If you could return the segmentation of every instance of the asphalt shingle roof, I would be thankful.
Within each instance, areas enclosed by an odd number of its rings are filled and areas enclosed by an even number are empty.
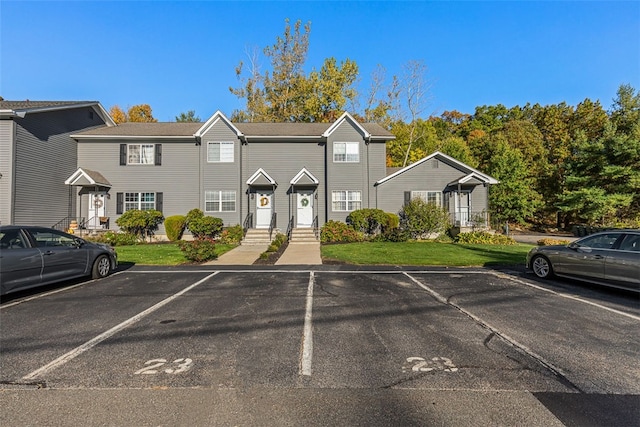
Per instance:
[[[24,110],[46,108],[62,107],[69,106],[87,104],[97,104],[97,101],[31,101],[27,100],[21,101],[8,101],[0,101],[0,110]]]
[[[105,127],[97,128],[78,133],[77,136],[112,136],[117,137],[134,136],[138,137],[145,136],[153,137],[158,136],[179,136],[189,137],[196,133],[204,123],[190,123],[168,122],[146,123],[125,122],[113,127]],[[333,124],[329,123],[233,123],[246,137],[294,137],[315,136],[320,137]],[[394,137],[391,133],[376,123],[363,123],[362,127],[375,137]]]

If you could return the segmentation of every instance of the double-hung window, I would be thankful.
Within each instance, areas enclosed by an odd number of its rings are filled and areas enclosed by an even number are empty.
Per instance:
[[[205,212],[236,212],[236,191],[223,190],[221,191],[205,191]]]
[[[361,191],[338,190],[340,191],[332,191],[332,207],[333,211],[352,211],[357,210],[361,208]]]
[[[217,141],[213,142],[207,142],[207,161],[211,163],[217,162],[221,163],[230,162],[234,162],[234,143],[230,141]]]
[[[359,142],[334,142],[333,147],[333,156],[334,162],[339,163],[355,163],[359,162]]]
[[[127,149],[128,149],[127,156],[127,164],[134,165],[153,165],[155,162],[155,144],[128,144]]]
[[[156,193],[125,193],[124,198],[124,211],[133,210],[154,210],[156,206]]]
[[[419,198],[428,203],[432,203],[438,206],[442,206],[442,193],[437,191],[411,191],[411,199]]]

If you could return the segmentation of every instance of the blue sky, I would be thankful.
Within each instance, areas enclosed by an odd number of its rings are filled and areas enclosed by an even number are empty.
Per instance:
[[[283,32],[285,18],[312,22],[307,68],[319,68],[326,57],[355,60],[360,70],[359,90],[365,94],[371,74],[378,63],[386,67],[388,76],[400,73],[402,65],[414,59],[427,64],[431,99],[425,115],[451,110],[472,113],[476,106],[502,104],[509,107],[530,102],[544,105],[562,102],[575,105],[588,97],[609,108],[619,85],[628,83],[640,90],[640,2],[554,2],[512,2],[334,1],[140,1],[0,1],[0,95],[7,100],[99,100],[107,110],[116,103],[124,108],[135,104],[148,103],[158,121],[172,121],[181,111],[194,110],[204,121],[218,109],[227,114],[244,105],[227,88],[238,85],[234,70],[247,51],[272,45]],[[269,64],[262,58],[263,70]]]

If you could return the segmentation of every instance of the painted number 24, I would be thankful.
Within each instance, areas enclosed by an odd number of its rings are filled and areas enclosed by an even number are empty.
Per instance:
[[[192,360],[188,358],[180,358],[171,362],[171,367],[164,369],[157,369],[162,367],[168,363],[166,359],[155,359],[149,360],[145,363],[145,367],[138,370],[133,375],[146,374],[157,374],[163,372],[167,374],[175,374],[179,373],[184,372],[190,369],[192,365]]]

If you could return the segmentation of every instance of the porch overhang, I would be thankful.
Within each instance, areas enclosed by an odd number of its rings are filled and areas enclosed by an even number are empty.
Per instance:
[[[246,184],[250,186],[256,187],[261,186],[267,186],[276,187],[277,183],[268,173],[261,168],[260,168],[247,180]]]
[[[70,186],[77,186],[81,187],[80,194],[85,194],[89,192],[100,191],[108,192],[111,189],[112,185],[101,173],[83,168],[79,168],[63,183]]]
[[[302,168],[292,179],[289,183],[293,186],[316,186],[319,184],[319,180],[311,173],[305,168]]]
[[[451,182],[446,186],[449,187],[472,186],[481,185],[485,186],[500,183],[495,179],[490,177],[479,173],[472,172],[472,173],[463,176],[454,181]]]

